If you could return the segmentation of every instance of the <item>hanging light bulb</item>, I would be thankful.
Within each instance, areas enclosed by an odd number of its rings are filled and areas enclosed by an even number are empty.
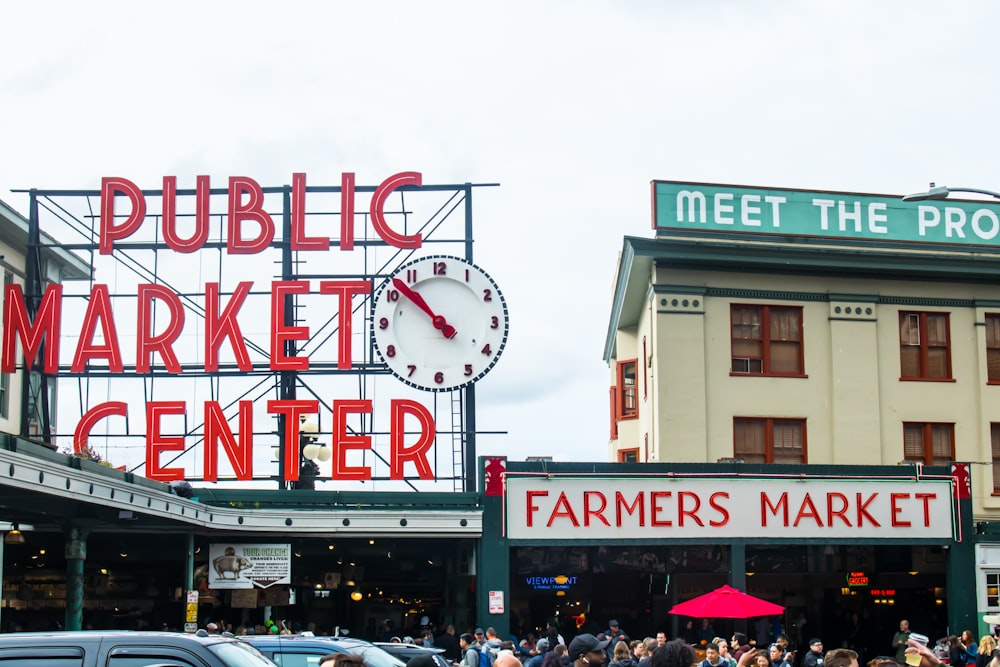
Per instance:
[[[20,531],[18,522],[14,522],[11,529],[7,533],[4,538],[4,544],[11,545],[19,545],[25,543],[25,538],[22,532]]]

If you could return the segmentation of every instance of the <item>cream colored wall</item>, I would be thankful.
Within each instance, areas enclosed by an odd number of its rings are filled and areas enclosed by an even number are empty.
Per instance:
[[[712,462],[733,456],[732,425],[733,416],[805,418],[809,464],[895,464],[903,459],[903,421],[935,421],[955,424],[956,461],[991,462],[990,422],[1000,422],[1000,386],[986,385],[984,314],[992,310],[980,308],[875,305],[874,296],[971,300],[997,299],[996,290],[990,286],[750,275],[661,271],[657,275],[658,291],[650,300],[657,314],[650,320],[647,310],[636,330],[618,334],[619,359],[641,357],[641,333],[648,327],[653,357],[649,398],[652,410],[643,401],[640,383],[640,419],[620,423],[619,447],[641,446],[644,428],[650,433],[651,461]],[[780,378],[730,375],[730,303],[740,303],[802,306],[806,378]],[[953,382],[900,382],[898,315],[901,310],[949,312]],[[689,293],[687,286],[854,296],[819,301],[754,298],[703,297]],[[992,472],[989,465],[972,466],[974,506],[978,517],[1000,514],[1000,497],[992,497]],[[672,293],[667,285],[687,287]]]

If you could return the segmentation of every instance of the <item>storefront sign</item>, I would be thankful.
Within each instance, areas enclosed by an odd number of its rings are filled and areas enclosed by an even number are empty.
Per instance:
[[[504,591],[500,590],[490,590],[488,597],[488,610],[490,614],[503,614],[505,605],[504,597]]]
[[[944,243],[958,245],[997,246],[1000,232],[1000,208],[994,203],[951,200],[935,201],[903,202],[900,196],[782,189],[667,181],[653,182],[653,225],[656,230],[692,230],[729,233],[733,232],[790,236],[804,236],[887,242]]]
[[[291,544],[232,544],[210,544],[209,557],[209,580],[208,584],[210,589],[235,589],[266,588],[275,584],[291,584]]]
[[[860,587],[869,585],[869,579],[866,573],[862,571],[855,571],[847,574],[847,582],[849,587]]]
[[[788,479],[621,478],[507,477],[507,533],[510,539],[555,540],[567,539],[734,538],[813,538],[952,539],[952,493],[950,480]]]

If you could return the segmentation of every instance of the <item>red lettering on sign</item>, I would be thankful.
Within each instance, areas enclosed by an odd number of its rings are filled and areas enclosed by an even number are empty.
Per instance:
[[[637,493],[631,505],[628,504],[620,491],[616,491],[615,498],[616,526],[623,526],[623,511],[630,516],[638,512],[638,525],[643,528],[646,525],[645,512],[645,496],[642,492]]]
[[[309,369],[309,359],[305,356],[290,356],[286,354],[285,342],[295,340],[309,340],[309,326],[296,326],[285,323],[285,298],[295,294],[309,293],[310,286],[308,281],[274,281],[272,284],[271,301],[270,364],[270,369],[275,371],[288,370],[296,370],[303,371]]]
[[[903,508],[899,505],[899,501],[910,498],[910,493],[890,493],[891,519],[891,525],[894,527],[910,527],[912,523],[898,517],[903,512]]]
[[[129,179],[110,177],[102,178],[100,214],[99,254],[112,254],[114,241],[126,238],[138,230],[144,218],[146,210],[146,204],[144,196],[140,188]],[[115,197],[118,193],[127,196],[131,204],[131,211],[122,224],[115,224],[115,213],[114,209]]]
[[[217,481],[218,471],[218,444],[221,439],[222,446],[232,466],[237,480],[245,481],[252,479],[253,426],[252,410],[253,402],[249,400],[240,400],[239,405],[239,439],[238,443],[224,415],[221,405],[216,401],[206,401],[204,405],[204,481]]]
[[[678,525],[682,527],[685,525],[685,516],[691,519],[699,526],[704,526],[703,522],[697,515],[701,506],[701,502],[699,497],[695,492],[683,491],[678,494]],[[691,501],[691,508],[686,507],[688,501]]]
[[[185,319],[183,306],[178,295],[167,287],[156,284],[143,284],[138,286],[138,309],[137,316],[138,324],[136,358],[136,373],[149,373],[151,366],[151,356],[153,352],[159,352],[167,371],[173,373],[182,373],[181,365],[172,347],[173,342],[179,337],[183,329]],[[168,317],[167,325],[160,334],[152,334],[153,306],[154,299],[166,305]]]
[[[330,249],[330,237],[305,237],[305,221],[306,173],[294,173],[292,179],[292,188],[290,205],[291,231],[291,250],[296,251],[325,251]]]
[[[21,287],[17,282],[6,286],[4,297],[3,336],[2,357],[0,364],[0,371],[13,374],[16,370],[16,342],[20,340],[25,360],[25,366],[29,368],[34,365],[36,356],[41,348],[43,339],[47,342],[43,363],[44,372],[52,374],[58,372],[59,358],[59,339],[60,333],[62,284],[47,284],[33,324],[29,319]]]
[[[529,528],[534,526],[534,514],[540,509],[534,502],[536,497],[546,497],[549,495],[547,491],[535,490],[528,490],[526,493],[526,524]]]
[[[823,527],[823,523],[818,511],[813,502],[810,494],[806,493],[801,503],[793,524],[796,528],[803,519],[812,519],[818,527]]]
[[[165,244],[176,252],[183,253],[190,253],[196,251],[202,247],[208,238],[210,219],[210,177],[203,175],[196,178],[196,198],[195,229],[192,235],[186,239],[181,237],[177,231],[176,214],[176,198],[177,180],[175,176],[165,176],[163,180],[162,205],[162,219],[161,226]]]
[[[372,448],[371,435],[352,435],[347,433],[347,416],[352,413],[372,413],[372,401],[367,399],[335,401],[333,411],[333,467],[332,478],[348,480],[371,480],[371,469],[367,467],[347,466],[347,451],[354,450],[368,450]]]
[[[873,527],[880,527],[881,524],[867,511],[868,506],[877,498],[878,493],[872,493],[867,499],[863,500],[862,493],[858,492],[856,496],[857,508],[856,526],[860,528],[864,526],[864,522],[866,517]]]
[[[719,500],[728,500],[731,495],[727,492],[716,492],[711,495],[709,499],[709,506],[719,514],[719,518],[710,521],[708,525],[715,527],[727,525],[731,517],[727,508],[723,505],[719,504]]]
[[[849,502],[845,494],[833,492],[827,495],[827,526],[833,527],[834,520],[839,518],[845,526],[851,527],[851,522],[846,516],[849,506]]]
[[[776,504],[772,503],[767,493],[762,491],[760,495],[761,499],[761,527],[768,527],[768,517],[767,513],[769,510],[772,516],[778,516],[779,512],[781,513],[782,525],[786,527],[789,525],[789,519],[788,496],[787,492],[781,494]]]
[[[106,359],[111,372],[120,373],[124,370],[111,303],[107,284],[94,284],[81,328],[81,333],[70,370],[76,374],[84,371],[90,359]],[[98,325],[100,326],[104,343],[99,345],[93,341]]]
[[[371,282],[367,280],[342,280],[338,281],[321,281],[320,286],[320,294],[337,294],[338,300],[338,368],[343,370],[350,369],[352,365],[352,322],[353,318],[352,297],[356,294],[365,294],[371,292]]]
[[[565,493],[561,492],[555,504],[548,520],[547,527],[551,527],[557,518],[568,518],[574,527],[579,527],[579,522]]]
[[[937,498],[937,494],[933,493],[915,493],[914,497],[922,502],[923,512],[923,527],[930,527],[930,501]]]
[[[660,500],[672,497],[672,492],[654,491],[650,493],[650,503],[651,525],[659,527],[668,527],[673,525],[672,521],[660,518],[661,514],[666,510],[660,504]]]
[[[161,435],[160,418],[165,415],[183,415],[185,411],[185,403],[181,401],[165,401],[159,402],[154,401],[146,403],[146,478],[166,482],[185,478],[183,468],[160,468],[160,454],[167,451],[184,452],[184,436],[176,436],[170,437]]]
[[[404,464],[411,461],[416,467],[420,479],[435,479],[426,454],[434,443],[435,429],[433,417],[426,407],[420,403],[407,399],[393,399],[390,404],[391,420],[390,449],[390,479],[400,480],[405,478]],[[405,419],[407,415],[415,417],[419,425],[416,442],[410,446],[404,445]]]
[[[228,337],[236,359],[237,367],[243,371],[252,371],[252,364],[236,317],[253,284],[252,282],[240,282],[220,315],[219,311],[219,283],[206,283],[205,334],[205,371],[212,372],[219,370],[218,352],[223,340]]]
[[[230,254],[256,254],[268,247],[274,236],[275,230],[273,219],[263,208],[263,192],[261,186],[253,179],[246,177],[230,177],[229,182],[227,250]],[[259,227],[258,236],[245,240],[242,235],[242,222],[248,219],[257,223]],[[244,195],[249,195],[249,199],[244,202]]]
[[[584,510],[584,527],[591,526],[591,517],[593,517],[601,522],[605,526],[610,527],[610,524],[603,514],[608,504],[607,498],[602,492],[596,491],[585,491],[583,496]],[[598,501],[599,505],[595,508],[590,505],[592,500]]]

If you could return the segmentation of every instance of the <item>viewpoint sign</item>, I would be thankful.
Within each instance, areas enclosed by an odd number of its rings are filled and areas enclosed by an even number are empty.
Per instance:
[[[653,226],[659,234],[680,230],[688,231],[818,237],[855,241],[926,243],[997,247],[1000,234],[1000,205],[991,202],[952,200],[903,202],[900,195],[864,194],[671,181],[653,181]]]

